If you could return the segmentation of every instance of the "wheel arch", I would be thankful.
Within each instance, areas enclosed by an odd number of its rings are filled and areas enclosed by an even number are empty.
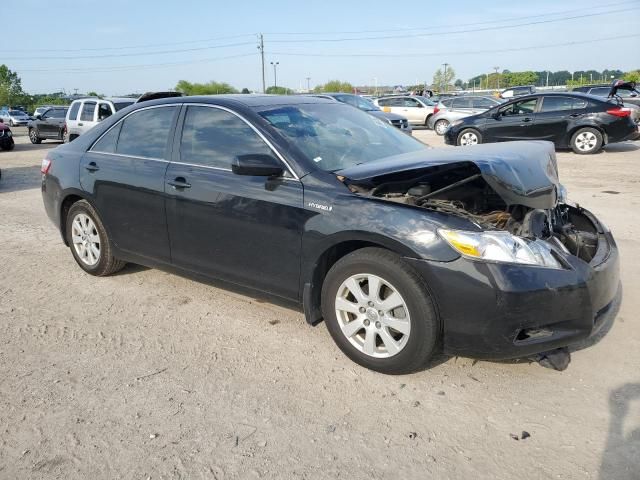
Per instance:
[[[86,200],[97,211],[96,207],[88,196],[84,192],[77,190],[73,190],[68,192],[61,200],[59,210],[59,228],[64,242],[66,246],[69,246],[68,240],[66,236],[66,225],[68,213],[71,206],[81,200]],[[104,229],[107,229],[106,225]]]
[[[347,255],[363,248],[373,247],[387,250],[402,256],[418,257],[411,249],[389,238],[376,235],[362,234],[355,234],[349,239],[342,238],[323,248],[315,258],[315,262],[303,272],[302,285],[302,302],[306,321],[312,325],[316,325],[322,321],[321,304],[321,295],[323,283],[327,273],[336,262]]]

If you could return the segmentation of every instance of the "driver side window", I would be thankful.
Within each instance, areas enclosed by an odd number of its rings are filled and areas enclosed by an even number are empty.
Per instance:
[[[537,99],[533,99],[525,100],[513,103],[504,107],[500,109],[500,114],[503,116],[528,115],[534,113],[537,103]]]

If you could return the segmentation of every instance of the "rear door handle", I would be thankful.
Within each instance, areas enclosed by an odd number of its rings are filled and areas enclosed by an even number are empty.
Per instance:
[[[85,169],[89,171],[90,172],[94,172],[99,170],[99,168],[95,162],[91,162],[85,166]]]
[[[527,123],[532,121],[532,119],[528,117],[527,117],[523,119],[523,122]]]
[[[83,123],[79,122],[78,125],[79,126],[83,126]]]
[[[191,184],[187,182],[185,178],[183,177],[178,177],[171,181],[166,182],[176,190],[179,189],[191,188]]]
[[[581,117],[584,114],[578,113],[574,113],[569,116],[573,118]]]

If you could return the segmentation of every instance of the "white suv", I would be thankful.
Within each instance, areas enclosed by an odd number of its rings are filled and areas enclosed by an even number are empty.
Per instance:
[[[118,111],[135,103],[136,99],[130,98],[108,98],[102,99],[91,97],[76,100],[72,102],[67,113],[66,119],[65,142],[69,142],[81,135],[85,133],[99,122],[110,116]]]
[[[434,114],[435,103],[425,97],[417,96],[394,96],[378,98],[374,102],[377,106],[381,108],[383,112],[394,113],[406,117],[410,124],[417,126],[427,126],[429,119]]]

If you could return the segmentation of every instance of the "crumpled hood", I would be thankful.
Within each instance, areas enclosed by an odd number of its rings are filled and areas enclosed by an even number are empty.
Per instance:
[[[423,170],[435,167],[460,163],[473,163],[478,169],[484,179],[508,205],[523,205],[531,208],[550,209],[556,206],[560,187],[554,145],[547,141],[517,141],[482,145],[435,149],[427,149],[365,163],[334,172],[338,175],[355,182],[376,183],[376,178],[410,170]]]

